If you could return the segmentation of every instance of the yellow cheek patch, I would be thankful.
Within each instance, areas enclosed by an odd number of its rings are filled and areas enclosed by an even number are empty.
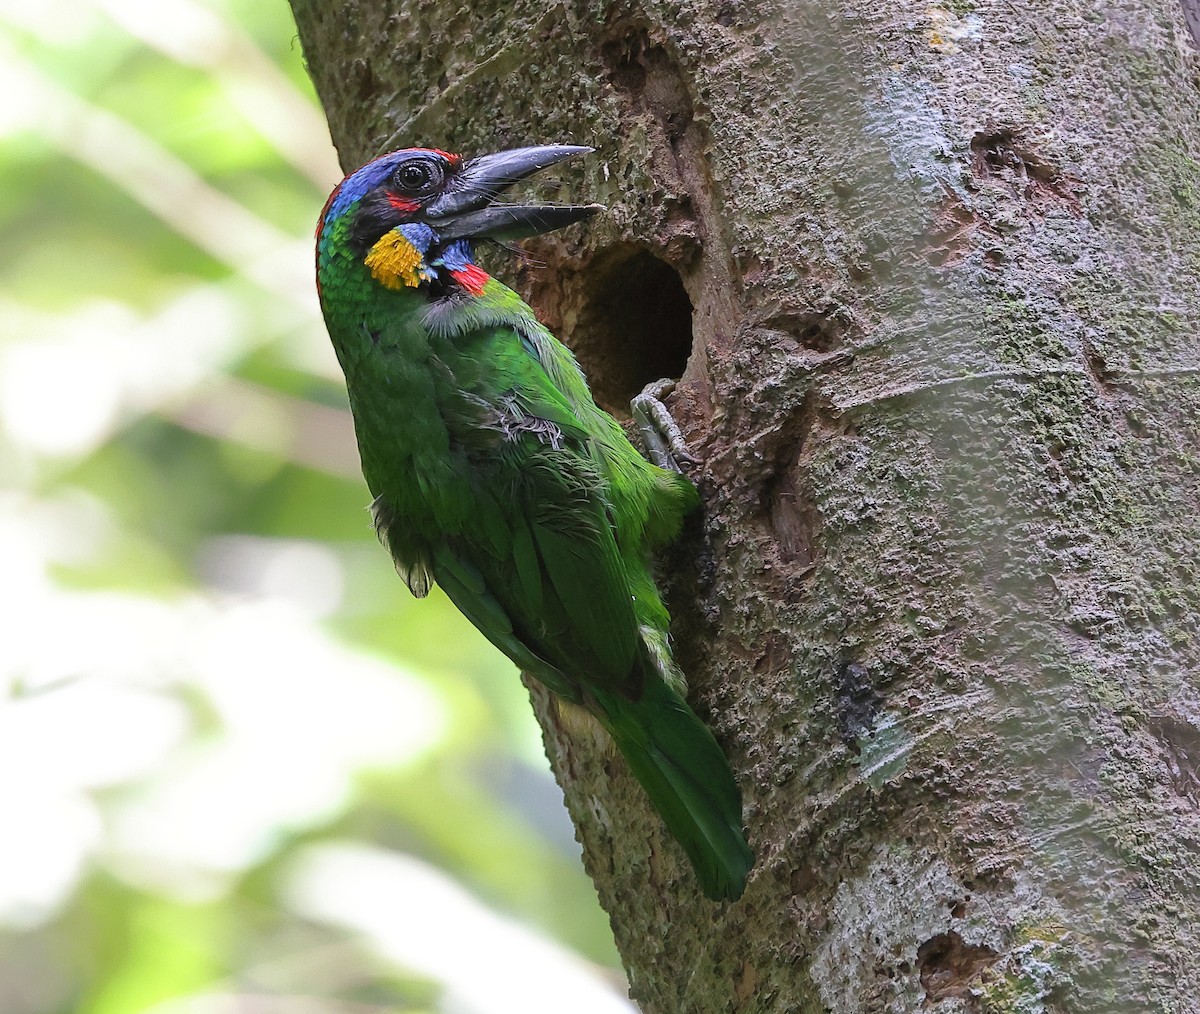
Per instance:
[[[387,288],[398,290],[407,287],[416,287],[432,277],[422,255],[400,231],[394,229],[379,239],[367,254],[365,262],[374,278]]]

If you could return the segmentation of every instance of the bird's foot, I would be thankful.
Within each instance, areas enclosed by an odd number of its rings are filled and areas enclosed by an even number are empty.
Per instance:
[[[682,473],[679,462],[695,464],[700,461],[690,451],[680,428],[663,401],[675,388],[675,380],[663,379],[649,384],[631,401],[631,411],[646,448],[650,460],[659,467]]]

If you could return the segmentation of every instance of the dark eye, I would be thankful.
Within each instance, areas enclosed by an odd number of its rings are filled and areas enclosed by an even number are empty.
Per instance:
[[[440,187],[444,180],[444,170],[439,163],[426,159],[406,161],[395,169],[392,179],[393,186],[400,192],[412,196],[425,196]]]

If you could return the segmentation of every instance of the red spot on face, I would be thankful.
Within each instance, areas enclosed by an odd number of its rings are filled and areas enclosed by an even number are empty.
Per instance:
[[[452,277],[472,295],[477,296],[482,295],[485,286],[490,276],[478,266],[471,264],[464,268],[450,271]]]
[[[420,206],[420,202],[416,200],[405,198],[389,192],[387,196],[390,204],[392,208],[398,211],[406,213],[416,211]]]

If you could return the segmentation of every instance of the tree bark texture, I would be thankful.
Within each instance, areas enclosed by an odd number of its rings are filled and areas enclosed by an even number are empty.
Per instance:
[[[609,206],[587,229],[537,241],[536,262],[506,267],[548,324],[576,349],[602,404],[617,411],[646,380],[683,375],[672,404],[698,454],[704,511],[663,563],[678,650],[696,708],[726,747],[745,792],[747,825],[759,860],[743,900],[723,907],[708,903],[622,764],[595,737],[573,737],[535,689],[546,742],[640,1005],[646,1012],[1200,1011],[1200,387],[1196,336],[1200,313],[1200,65],[1178,0],[955,0],[938,5],[857,0],[569,3],[292,0],[309,65],[347,168],[384,149],[421,143],[470,153],[541,141],[591,143],[598,153],[569,169],[569,198]]]

